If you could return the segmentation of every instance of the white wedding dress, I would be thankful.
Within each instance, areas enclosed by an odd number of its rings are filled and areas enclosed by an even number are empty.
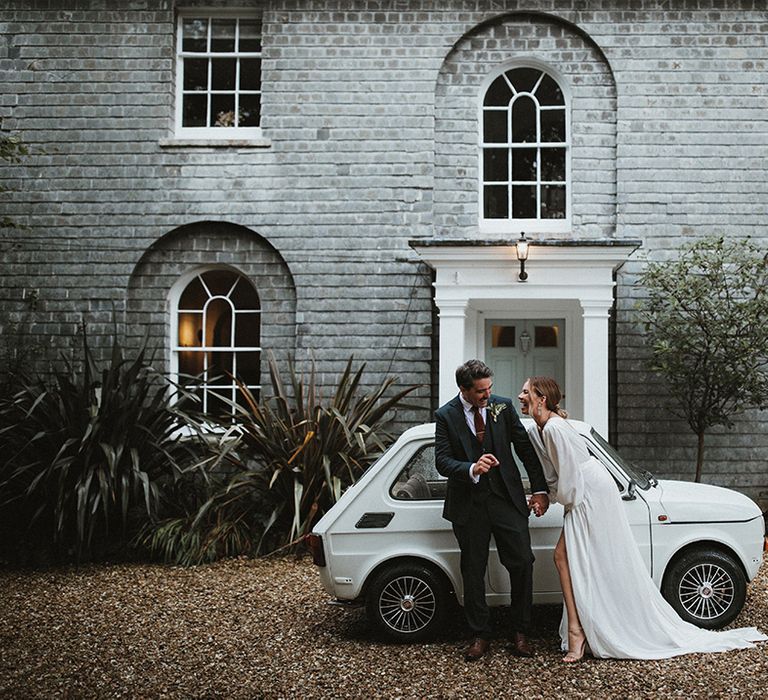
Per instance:
[[[649,575],[632,535],[619,492],[613,479],[604,467],[588,452],[585,439],[561,417],[553,415],[540,433],[535,423],[527,429],[542,463],[550,490],[550,498],[565,506],[564,534],[575,600],[590,652],[600,658],[657,659],[697,652],[717,652],[754,646],[754,642],[768,639],[754,627],[715,632],[699,628],[681,619],[662,596]],[[563,650],[567,650],[567,614],[564,606],[560,630]]]

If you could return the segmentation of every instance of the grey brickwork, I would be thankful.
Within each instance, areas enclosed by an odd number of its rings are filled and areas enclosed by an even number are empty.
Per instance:
[[[763,0],[447,0],[443,2],[392,0],[292,0],[178,3],[182,6],[264,7],[263,135],[262,147],[182,145],[173,142],[175,5],[171,0],[6,0],[0,10],[0,113],[4,127],[20,133],[33,150],[21,166],[3,166],[0,177],[14,192],[2,196],[3,212],[29,228],[1,232],[0,332],[23,320],[50,356],[69,344],[84,313],[95,337],[111,334],[114,308],[123,331],[132,339],[148,328],[160,347],[167,330],[167,294],[179,274],[199,264],[226,263],[249,275],[272,306],[265,316],[265,337],[281,355],[305,363],[311,355],[328,384],[350,354],[368,363],[372,383],[388,372],[424,386],[418,397],[425,408],[402,415],[401,424],[430,418],[436,360],[430,274],[406,243],[417,237],[477,238],[477,86],[498,64],[527,55],[552,66],[568,79],[572,93],[573,239],[611,236],[642,239],[644,253],[657,259],[669,254],[682,242],[715,232],[766,241],[768,114],[766,70],[768,18]],[[615,419],[617,443],[629,458],[662,474],[691,477],[694,439],[680,423],[670,419],[663,385],[642,369],[645,350],[633,310],[640,291],[632,286],[642,263],[634,258],[618,273]],[[735,432],[711,436],[706,478],[756,495],[768,488],[766,416],[752,414],[738,420]]]

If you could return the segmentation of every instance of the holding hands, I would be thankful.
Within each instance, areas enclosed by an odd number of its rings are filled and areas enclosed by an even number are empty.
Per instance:
[[[529,502],[529,509],[533,512],[536,517],[541,517],[545,513],[549,506],[549,499],[547,493],[539,493],[531,496]]]

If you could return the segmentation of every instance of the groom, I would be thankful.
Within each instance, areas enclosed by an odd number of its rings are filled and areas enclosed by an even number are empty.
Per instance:
[[[460,549],[466,619],[474,637],[464,657],[468,661],[478,660],[488,652],[491,638],[490,615],[485,596],[485,576],[489,554],[490,537],[493,533],[500,560],[511,576],[512,653],[518,656],[533,656],[527,640],[531,616],[533,556],[528,528],[529,509],[520,476],[512,455],[511,444],[525,466],[534,493],[530,505],[538,504],[541,515],[549,505],[546,482],[541,465],[512,404],[511,400],[491,395],[493,371],[480,360],[468,360],[455,371],[459,394],[436,411],[436,466],[439,473],[448,478],[443,517],[451,521]]]

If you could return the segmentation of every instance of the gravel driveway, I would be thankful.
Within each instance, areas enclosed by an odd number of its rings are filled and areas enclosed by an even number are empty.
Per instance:
[[[518,659],[508,654],[502,639],[496,642],[489,657],[471,665],[460,658],[465,644],[459,620],[437,642],[420,645],[385,645],[371,636],[362,611],[347,611],[329,606],[311,561],[286,558],[261,560],[238,559],[191,569],[141,565],[120,565],[46,571],[0,573],[0,698],[156,698],[492,698],[520,696],[532,698],[759,698],[768,694],[768,646],[720,654],[687,656],[663,661],[593,660],[564,668],[555,635],[560,612],[557,606],[535,607],[534,659]],[[765,559],[760,575],[750,586],[747,605],[735,624],[768,628],[768,563]],[[497,622],[503,626],[505,611],[496,611]]]

